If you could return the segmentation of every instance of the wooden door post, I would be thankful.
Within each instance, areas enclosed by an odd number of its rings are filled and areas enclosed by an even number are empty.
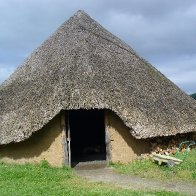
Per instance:
[[[64,164],[67,165],[69,164],[68,159],[68,154],[67,139],[66,129],[66,125],[65,121],[66,123],[66,118],[65,111],[61,111],[61,123],[62,137],[62,141],[64,156]]]

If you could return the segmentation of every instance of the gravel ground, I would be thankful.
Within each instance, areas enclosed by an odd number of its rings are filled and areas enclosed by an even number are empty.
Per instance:
[[[76,174],[87,179],[92,182],[101,182],[113,184],[117,186],[134,190],[143,190],[147,191],[147,190],[151,191],[158,190],[162,190],[176,192],[182,193],[188,195],[196,195],[196,187],[195,185],[190,183],[176,182],[169,182],[169,178],[167,182],[155,181],[155,180],[139,178],[139,177],[122,174],[115,173],[111,168],[103,168],[93,169],[95,168],[89,169],[79,169],[79,168],[75,170]]]

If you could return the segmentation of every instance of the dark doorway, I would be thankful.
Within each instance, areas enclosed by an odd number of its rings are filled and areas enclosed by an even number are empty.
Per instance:
[[[106,154],[105,133],[104,112],[104,110],[71,110],[69,113],[70,132],[71,136],[71,164],[73,168],[76,165],[80,162],[85,162],[101,160],[106,160]]]

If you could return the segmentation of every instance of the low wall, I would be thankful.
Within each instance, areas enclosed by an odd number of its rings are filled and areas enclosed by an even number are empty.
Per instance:
[[[43,128],[37,132],[33,134],[30,138],[22,142],[5,145],[0,146],[0,160],[4,162],[13,163],[37,163],[43,160],[47,160],[51,165],[56,166],[62,166],[64,162],[64,151],[62,143],[63,136],[62,135],[60,119],[60,115],[58,115],[53,119]]]
[[[110,161],[115,162],[119,162],[126,163],[130,162],[135,159],[142,154],[148,153],[150,150],[150,144],[148,141],[144,140],[136,139],[130,134],[130,130],[129,129],[117,115],[113,112],[108,110],[107,112],[106,110],[106,131],[109,139],[108,146],[109,144],[110,153],[109,151],[110,157]]]

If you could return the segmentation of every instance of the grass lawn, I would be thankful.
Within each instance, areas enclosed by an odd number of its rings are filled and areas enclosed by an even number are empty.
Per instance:
[[[158,164],[154,163],[150,160],[138,160],[133,162],[129,164],[118,164],[120,163],[115,164],[111,163],[111,166],[116,169],[116,171],[121,173],[135,175],[145,178],[152,178],[161,180],[166,181],[182,181],[191,182],[196,184],[196,149],[192,149],[188,154],[184,162],[179,165],[173,166],[175,167],[159,166]]]
[[[0,163],[0,195],[3,196],[16,196],[31,195],[36,196],[43,195],[71,195],[75,196],[80,195],[80,196],[87,195],[93,196],[102,195],[114,196],[117,195],[121,196],[126,195],[151,195],[164,196],[168,195],[175,196],[179,195],[178,193],[164,192],[165,191],[157,192],[138,192],[125,189],[117,188],[111,185],[100,183],[90,183],[85,180],[75,176],[72,171],[72,170],[66,167],[62,168],[53,168],[48,165],[46,161],[41,164],[37,165],[26,164],[24,165],[13,165]]]

